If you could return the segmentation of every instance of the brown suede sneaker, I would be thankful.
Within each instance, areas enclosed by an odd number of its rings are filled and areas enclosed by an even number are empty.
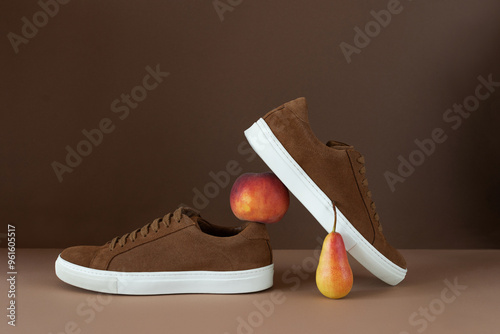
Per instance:
[[[174,212],[157,219],[141,228],[120,237],[116,237],[102,246],[78,246],[65,249],[59,256],[55,264],[56,275],[64,282],[82,288],[105,293],[139,295],[193,293],[218,293],[222,294],[255,292],[269,288],[273,285],[273,272],[272,253],[266,226],[260,223],[248,222],[239,227],[223,227],[210,224],[192,209],[180,207]]]
[[[332,203],[337,205],[338,211],[337,232],[342,233],[347,251],[359,262],[376,276],[388,284],[395,285],[402,281],[406,274],[406,263],[402,255],[385,240],[379,220],[365,174],[365,161],[362,155],[351,146],[337,141],[329,141],[326,145],[320,142],[314,134],[309,124],[307,107],[305,98],[298,98],[271,111],[245,131],[245,135],[255,151],[329,233],[333,229],[334,215]]]

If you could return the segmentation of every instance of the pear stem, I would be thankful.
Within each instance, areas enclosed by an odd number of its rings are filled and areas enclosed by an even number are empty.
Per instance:
[[[333,201],[334,217],[334,222],[333,233],[335,233],[336,229],[337,218],[336,205]]]

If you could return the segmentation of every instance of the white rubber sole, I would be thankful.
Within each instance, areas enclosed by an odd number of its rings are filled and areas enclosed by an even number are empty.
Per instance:
[[[59,256],[55,263],[56,275],[63,281],[71,285],[81,288],[94,291],[113,294],[136,295],[181,294],[196,293],[219,294],[233,294],[257,292],[272,287],[273,283],[274,265],[272,264],[261,268],[237,271],[195,271],[173,272],[122,272],[92,269],[74,264],[63,259]]]
[[[245,131],[245,136],[254,150],[277,176],[328,232],[332,232],[334,220],[334,212],[331,200],[313,181],[291,156],[275,136],[265,121],[261,118]],[[381,280],[391,285],[396,285],[405,278],[407,270],[399,267],[384,256],[374,247],[357,231],[343,214],[337,208],[337,222],[336,231],[342,235],[347,251],[362,265]]]

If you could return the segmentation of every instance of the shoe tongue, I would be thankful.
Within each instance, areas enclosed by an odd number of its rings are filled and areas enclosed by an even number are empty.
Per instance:
[[[194,216],[187,216],[186,218],[191,220],[197,228],[201,230],[201,228],[199,222],[203,220],[201,217],[202,216],[196,215],[192,215]]]
[[[354,147],[345,143],[337,141],[331,140],[326,143],[326,145],[329,147],[336,149],[353,149]]]
[[[179,207],[172,215],[172,219],[178,219],[186,221],[187,220],[193,222],[199,229],[200,227],[198,221],[202,219],[199,213],[195,210],[191,208],[187,207]]]
[[[201,229],[200,225],[200,221],[204,220],[200,217],[202,216],[194,216],[196,217],[192,217],[193,222],[194,222],[196,227],[199,229]]]

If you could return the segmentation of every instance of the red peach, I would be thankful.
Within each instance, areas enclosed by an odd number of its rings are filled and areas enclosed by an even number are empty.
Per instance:
[[[270,171],[265,173],[247,173],[240,175],[233,185],[230,195],[230,205],[233,212],[236,217],[241,220],[268,223],[275,223],[282,219],[286,212],[289,206],[289,191],[279,179]]]

